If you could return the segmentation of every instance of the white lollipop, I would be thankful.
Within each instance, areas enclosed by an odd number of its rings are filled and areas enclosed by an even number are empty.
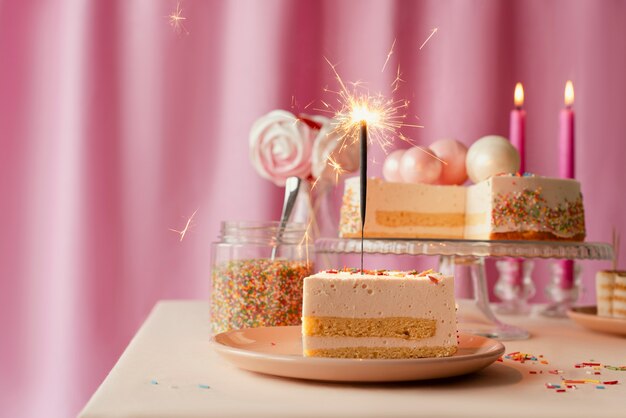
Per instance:
[[[467,153],[466,160],[467,173],[472,182],[477,183],[494,175],[505,173],[517,173],[520,167],[520,157],[518,152],[514,146],[505,138],[497,135],[490,135],[481,138],[471,145]]]

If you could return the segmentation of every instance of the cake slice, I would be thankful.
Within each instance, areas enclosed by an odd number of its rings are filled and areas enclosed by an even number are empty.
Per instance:
[[[584,209],[580,187],[580,183],[572,179],[563,179],[534,176],[498,175],[468,187],[466,199],[465,239],[490,240],[550,240],[583,241],[585,237]]]
[[[369,238],[435,238],[462,239],[465,225],[465,188],[461,186],[419,184],[386,182],[380,179],[370,178],[367,182],[367,206],[364,235]],[[344,196],[341,210],[340,235],[345,238],[361,237],[359,176],[345,180]]]
[[[596,289],[597,311],[597,315],[601,316],[610,317],[613,315],[613,301],[615,282],[615,277],[616,275],[614,271],[605,270],[596,272]]]
[[[626,318],[626,271],[615,271],[615,281],[613,297],[613,317],[618,318]]]
[[[315,357],[361,358],[384,358],[389,359],[452,356],[457,350],[457,328],[453,277],[430,271],[421,272],[369,271],[362,273],[356,270],[324,271],[304,279],[302,332],[304,355]]]

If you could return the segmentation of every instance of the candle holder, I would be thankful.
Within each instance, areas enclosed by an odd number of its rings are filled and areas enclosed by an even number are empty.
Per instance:
[[[545,292],[550,302],[547,306],[541,313],[544,316],[562,318],[567,317],[567,310],[575,304],[578,300],[582,290],[581,281],[581,268],[580,264],[574,263],[573,274],[573,281],[570,288],[565,285],[566,278],[564,276],[565,271],[561,262],[555,262],[551,264],[552,276],[550,282],[545,288]]]
[[[496,313],[511,315],[526,315],[530,313],[530,307],[528,300],[535,295],[536,289],[532,280],[532,273],[534,266],[534,262],[530,260],[514,259],[501,260],[496,262],[496,266],[499,272],[499,279],[495,286],[494,291],[497,297],[502,301],[496,308]]]

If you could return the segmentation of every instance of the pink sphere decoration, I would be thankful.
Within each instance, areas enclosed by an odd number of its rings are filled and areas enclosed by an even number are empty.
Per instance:
[[[433,184],[437,182],[442,172],[442,163],[433,156],[433,152],[426,148],[417,146],[405,151],[400,161],[400,173],[404,182],[417,183],[422,183]]]
[[[382,169],[384,180],[391,182],[402,182],[403,180],[400,174],[400,161],[405,151],[404,149],[392,151],[386,158]]]
[[[465,160],[466,162],[467,149],[466,145],[455,139],[440,139],[429,146],[434,153],[439,158],[447,163],[442,165],[442,173],[439,179],[439,184],[450,185],[461,185],[468,179]]]

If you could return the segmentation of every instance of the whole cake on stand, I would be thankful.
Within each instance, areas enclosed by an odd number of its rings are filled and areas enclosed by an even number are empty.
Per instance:
[[[562,179],[534,176],[497,175],[467,187],[455,186],[386,182],[380,179],[368,179],[367,210],[364,234],[366,238],[463,239],[486,240],[550,240],[583,241],[585,237],[584,208],[579,182],[572,179]],[[358,177],[346,179],[340,217],[339,236],[347,238],[360,237],[361,231]]]

